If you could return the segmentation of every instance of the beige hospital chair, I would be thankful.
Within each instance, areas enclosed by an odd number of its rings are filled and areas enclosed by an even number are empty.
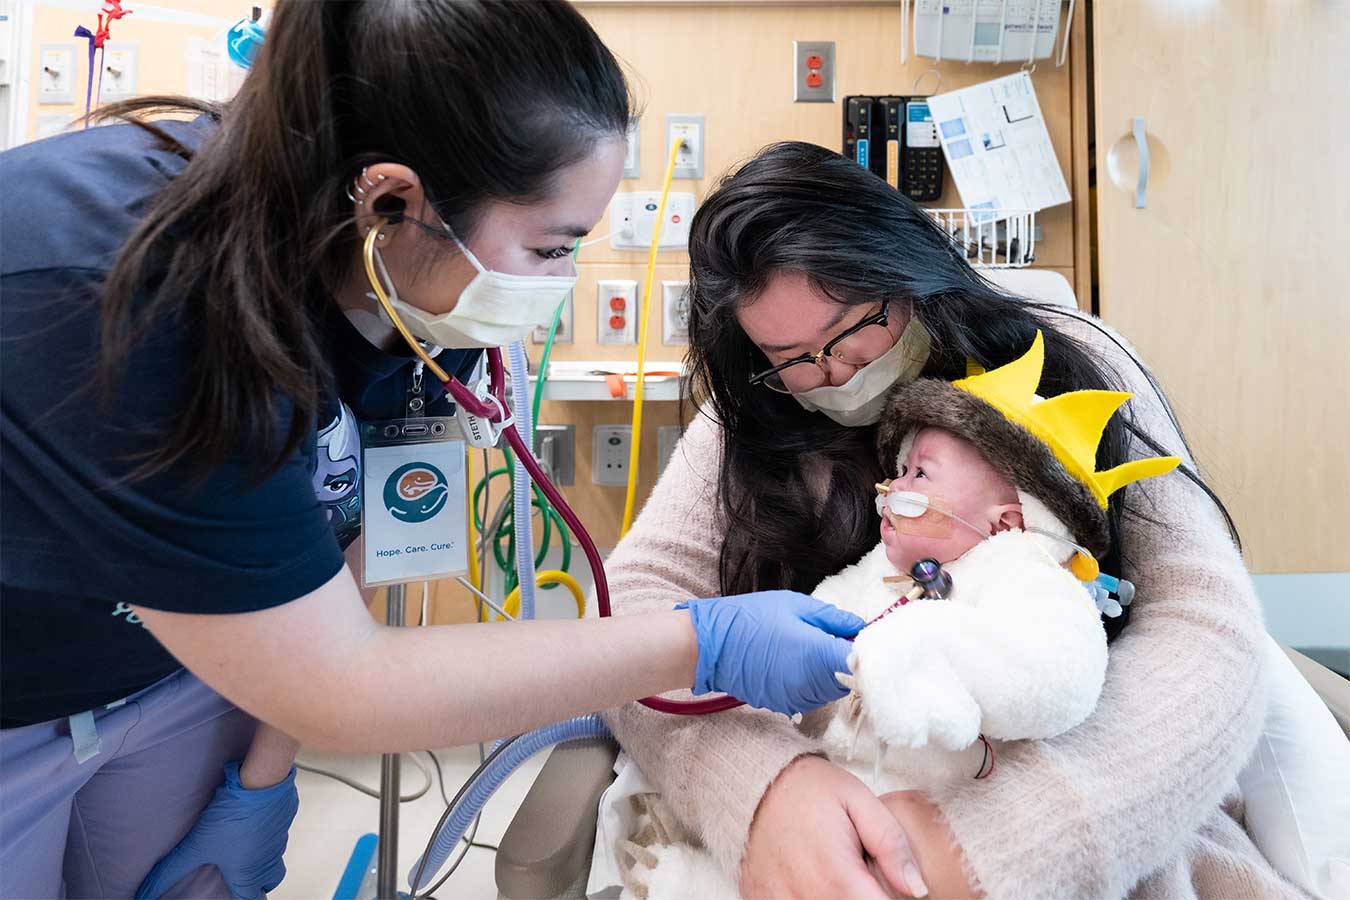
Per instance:
[[[500,896],[509,900],[524,900],[584,898],[592,855],[599,798],[614,778],[613,767],[618,751],[613,741],[591,740],[555,747],[501,840],[496,859],[496,880]],[[1061,274],[1044,270],[987,270],[983,273],[1010,292],[1050,302],[1076,305],[1072,288]],[[1328,707],[1342,729],[1350,738],[1350,681],[1296,651],[1283,648]]]

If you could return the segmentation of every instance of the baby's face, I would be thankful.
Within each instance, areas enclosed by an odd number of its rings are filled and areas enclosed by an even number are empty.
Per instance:
[[[941,429],[925,428],[919,432],[896,478],[890,483],[890,492],[905,491],[923,494],[933,506],[949,511],[980,529],[980,533],[931,508],[914,519],[884,512],[880,532],[889,562],[906,575],[917,560],[930,557],[944,564],[954,561],[989,535],[1022,525],[1017,491],[994,470],[969,442]]]

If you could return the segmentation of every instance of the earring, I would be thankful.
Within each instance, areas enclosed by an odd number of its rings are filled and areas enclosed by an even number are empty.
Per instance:
[[[378,241],[384,241],[386,238],[386,233],[382,231],[379,231],[376,236]],[[367,226],[365,230],[365,234],[369,235],[372,229],[372,226]]]

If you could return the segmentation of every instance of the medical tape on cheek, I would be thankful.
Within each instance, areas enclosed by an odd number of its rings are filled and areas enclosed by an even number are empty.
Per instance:
[[[948,508],[944,497],[934,493],[928,493],[930,508],[925,510],[922,515],[913,518],[897,515],[890,516],[890,521],[899,534],[913,537],[944,538],[950,536],[956,523],[950,516],[937,510]]]

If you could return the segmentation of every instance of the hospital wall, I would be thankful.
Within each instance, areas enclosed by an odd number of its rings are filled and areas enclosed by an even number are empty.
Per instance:
[[[718,178],[768,144],[785,139],[805,140],[838,150],[841,142],[841,104],[794,103],[792,88],[793,40],[823,40],[836,42],[837,95],[932,93],[935,84],[933,60],[913,59],[902,65],[899,58],[899,3],[760,3],[582,2],[577,4],[624,66],[641,109],[639,140],[640,177],[622,181],[618,191],[659,191],[668,159],[664,119],[669,112],[705,116],[705,178],[674,180],[672,191],[694,192],[699,203],[716,185]],[[616,543],[623,508],[625,489],[591,484],[591,435],[594,424],[626,424],[632,405],[624,402],[552,402],[544,399],[540,422],[577,424],[576,482],[563,490],[604,548]],[[632,363],[635,347],[598,344],[597,280],[644,278],[647,252],[614,250],[604,241],[580,252],[574,303],[574,343],[554,345],[552,360],[589,360]],[[1063,68],[1042,61],[1032,76],[1055,149],[1074,197],[1086,195],[1086,146],[1075,160],[1075,125],[1085,129],[1086,106],[1071,99],[1086,96],[1073,52],[1082,45],[1076,41]],[[1086,204],[1073,203],[1043,212],[1037,219],[1043,230],[1034,265],[1060,272],[1073,284],[1087,275]],[[686,348],[662,344],[660,282],[687,279],[687,253],[662,251],[653,282],[652,314],[647,319],[648,360],[658,364],[681,359]],[[687,422],[696,412],[688,403],[645,403],[639,503],[650,493],[657,464],[656,427]],[[1019,65],[985,66],[944,63],[936,66],[944,91],[1017,71]],[[960,198],[947,177],[943,198],[929,206],[960,207]],[[606,218],[593,233],[603,235],[612,227]],[[1079,297],[1091,296],[1085,281]]]

